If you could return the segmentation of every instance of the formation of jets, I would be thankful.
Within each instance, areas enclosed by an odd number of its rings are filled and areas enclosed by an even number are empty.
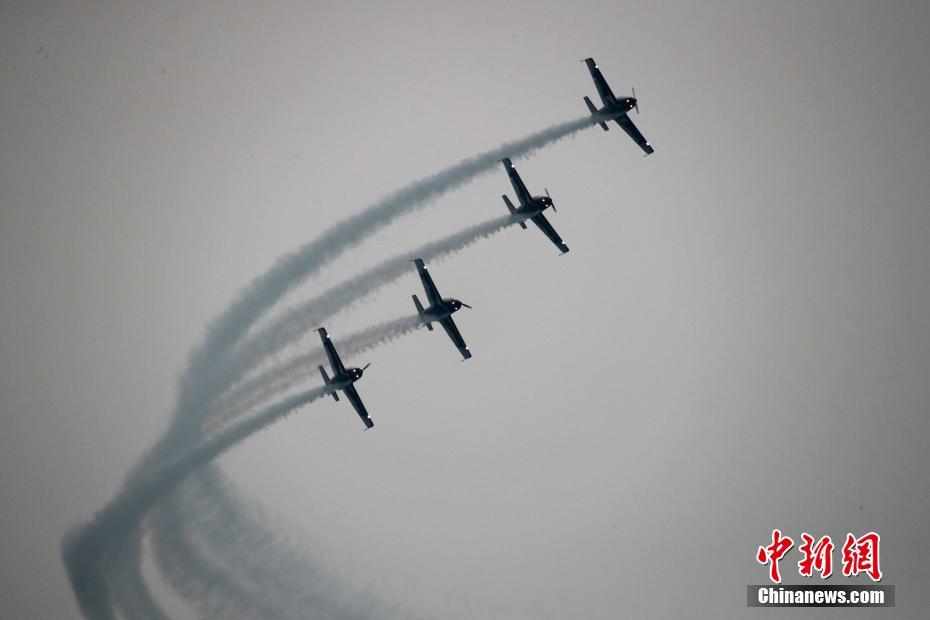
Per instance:
[[[414,262],[429,305],[424,307],[415,293],[412,298],[420,320],[429,331],[433,330],[433,322],[439,322],[465,361],[473,356],[451,316],[459,309],[472,307],[455,298],[442,298],[422,258],[414,258]],[[639,112],[636,96],[618,98],[614,95],[593,58],[587,58],[582,61],[587,65],[603,105],[599,110],[586,95],[584,101],[595,120],[604,130],[608,130],[607,121],[615,121],[648,156],[655,151],[627,114],[634,109]],[[557,211],[546,187],[544,195],[531,195],[510,159],[501,159],[519,203],[517,208],[505,194],[502,198],[508,209],[523,229],[527,228],[525,221],[530,219],[564,255],[570,250],[543,214],[547,208]],[[331,396],[338,402],[338,390],[343,392],[367,428],[371,429],[374,425],[354,385],[361,377],[370,364],[360,368],[345,368],[325,328],[319,327],[318,331],[334,375],[330,378],[322,365],[319,370]]]

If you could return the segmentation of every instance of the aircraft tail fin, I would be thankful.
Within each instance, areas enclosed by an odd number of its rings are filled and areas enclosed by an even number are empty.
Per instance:
[[[598,114],[598,110],[591,100],[585,95],[584,100],[589,110],[594,117]],[[601,126],[604,131],[608,131],[608,125],[604,122],[597,123]]]
[[[514,206],[510,200],[506,195],[502,195],[502,198],[511,214],[515,214],[516,210]],[[521,219],[518,223],[523,229],[527,228],[526,224]]]
[[[412,297],[418,313],[422,318],[425,312],[421,303],[415,293]],[[428,330],[430,331],[434,330],[430,322],[424,319],[424,322]]]
[[[326,386],[330,385],[331,381],[326,372],[323,366],[319,366],[319,370]],[[329,393],[337,403],[339,399],[337,392],[335,390]]]

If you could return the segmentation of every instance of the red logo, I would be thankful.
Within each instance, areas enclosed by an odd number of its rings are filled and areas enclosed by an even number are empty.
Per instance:
[[[874,532],[870,532],[858,538],[853,533],[848,533],[842,549],[842,574],[848,578],[865,572],[874,582],[882,580],[879,559],[880,536]],[[802,542],[797,549],[803,557],[797,563],[800,576],[811,577],[816,571],[823,580],[829,577],[833,574],[833,553],[835,546],[831,537],[826,535],[819,539],[804,531],[801,535]],[[757,548],[756,562],[769,566],[769,577],[772,582],[777,584],[781,583],[779,563],[794,546],[794,542],[791,537],[783,535],[780,529],[773,529],[771,544]]]
[[[772,544],[766,547],[759,547],[756,558],[759,563],[765,565],[770,564],[770,579],[775,583],[780,583],[781,581],[778,564],[779,560],[790,550],[794,543],[790,537],[782,537],[781,530],[775,529],[772,534]]]
[[[854,576],[862,572],[866,573],[874,581],[880,581],[882,576],[879,564],[879,550],[880,536],[874,532],[870,532],[857,539],[852,533],[848,534],[842,551],[843,557],[843,576]]]
[[[800,576],[811,577],[814,570],[818,571],[823,579],[828,578],[832,573],[832,554],[834,545],[829,535],[825,536],[814,544],[814,538],[806,532],[802,534],[803,543],[799,548],[804,557],[798,563]]]

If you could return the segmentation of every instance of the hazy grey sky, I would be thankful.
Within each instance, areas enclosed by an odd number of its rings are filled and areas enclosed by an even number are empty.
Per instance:
[[[642,113],[633,119],[657,150],[647,159],[619,129],[587,131],[516,165],[533,192],[548,187],[560,211],[549,218],[573,251],[562,258],[536,230],[509,229],[432,268],[439,290],[475,306],[455,316],[476,357],[463,364],[442,332],[418,332],[351,362],[374,362],[358,387],[377,425],[367,434],[345,401],[315,403],[221,458],[223,471],[352,588],[376,593],[426,617],[924,617],[927,607],[930,444],[930,122],[930,5],[923,3],[618,3],[341,4],[22,3],[0,7],[0,421],[0,618],[79,618],[58,550],[64,532],[99,510],[167,425],[188,352],[239,289],[278,257],[390,191],[467,156],[586,112],[581,97],[596,93],[581,58],[593,55],[616,93],[635,85]],[[745,585],[766,579],[753,554],[775,528],[844,537],[847,531],[881,533],[884,582],[897,586],[897,608],[866,613],[746,610]],[[288,298],[286,306],[401,251],[506,212],[499,194],[511,192],[503,169],[441,199],[435,207],[381,232]],[[408,277],[326,324],[334,336],[414,310],[409,295],[422,292],[412,268]],[[168,592],[148,558],[150,583],[176,618],[192,617],[190,609]]]

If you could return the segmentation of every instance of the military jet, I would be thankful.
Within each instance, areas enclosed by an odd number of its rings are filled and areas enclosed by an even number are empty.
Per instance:
[[[451,315],[463,307],[471,309],[472,307],[454,298],[442,298],[431,277],[422,259],[418,258],[413,260],[426,293],[429,306],[425,310],[415,293],[412,297],[419,315],[429,331],[433,330],[431,323],[435,321],[439,322],[463,357],[463,361],[472,357],[471,353],[453,320]]]
[[[364,370],[368,368],[368,364],[361,368],[345,368],[325,328],[321,327],[314,331],[319,331],[322,343],[330,362],[334,376],[330,378],[321,364],[319,369],[325,384],[333,388],[330,394],[338,403],[339,399],[337,391],[342,390],[367,428],[372,428],[374,424],[366,410],[357,391],[354,386],[355,382],[362,377]]]
[[[591,58],[583,59],[591,74],[597,90],[604,105],[601,109],[597,108],[586,95],[584,101],[593,116],[605,118],[597,122],[605,132],[609,130],[605,120],[614,120],[633,140],[648,155],[654,152],[653,148],[640,132],[628,116],[628,112],[635,108],[639,114],[638,102],[636,98],[634,88],[632,97],[622,97],[618,99],[612,92],[601,73],[595,61]]]
[[[563,254],[569,251],[568,247],[548,221],[543,214],[544,209],[551,207],[556,211],[554,204],[546,188],[546,196],[531,196],[526,187],[509,158],[505,158],[501,160],[509,177],[520,204],[519,209],[515,207],[506,195],[501,196],[510,212],[520,218],[518,222],[523,229],[527,228],[524,220],[529,219],[550,239]]]

